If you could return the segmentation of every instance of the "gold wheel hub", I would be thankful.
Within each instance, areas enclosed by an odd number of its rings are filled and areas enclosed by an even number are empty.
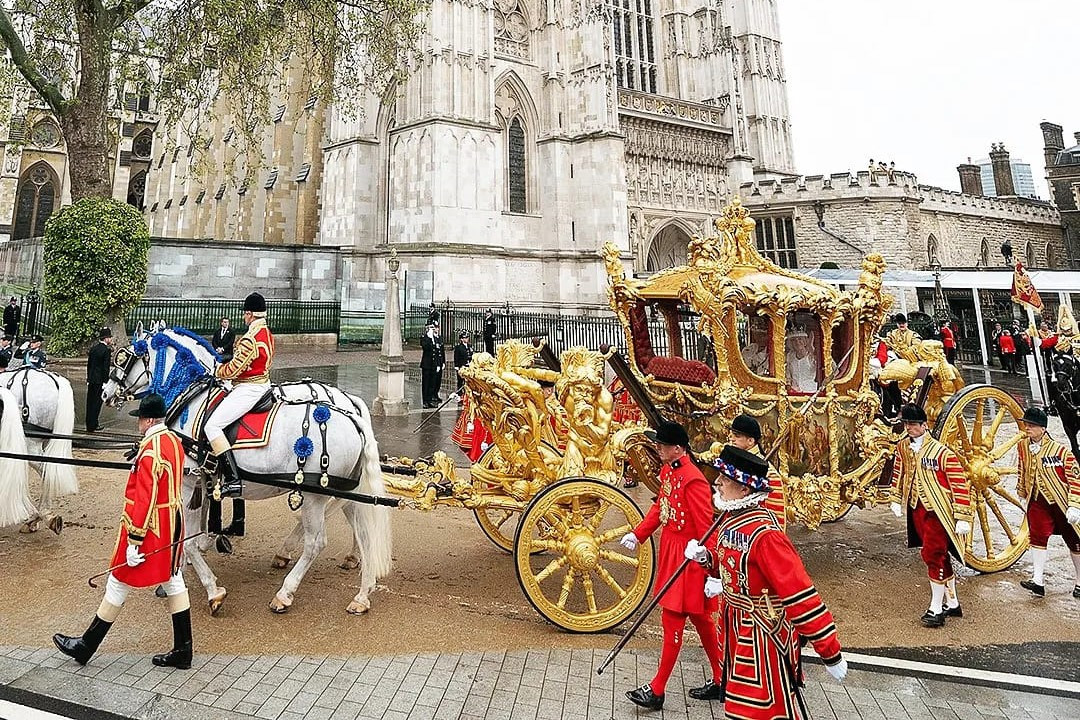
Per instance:
[[[567,541],[566,556],[571,566],[578,570],[588,571],[597,567],[599,560],[599,548],[591,535],[584,532],[577,532]]]

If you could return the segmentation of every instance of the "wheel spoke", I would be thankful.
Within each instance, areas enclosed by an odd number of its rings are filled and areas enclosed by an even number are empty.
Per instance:
[[[1018,468],[1013,466],[1006,466],[1002,467],[996,466],[991,466],[991,469],[1000,477],[1005,477],[1018,474]]]
[[[568,560],[564,555],[554,560],[550,563],[538,574],[534,576],[534,580],[538,584],[542,582],[567,564]]]
[[[985,402],[984,397],[976,400],[975,409],[975,414],[972,429],[972,435],[971,440],[976,445],[983,445],[983,439],[984,410]]]
[[[574,495],[571,499],[571,522],[575,527],[580,525],[582,521],[581,518],[581,511],[580,496]]]
[[[627,555],[617,552],[600,549],[598,555],[602,558],[609,561],[625,565],[630,567],[637,568],[640,563],[637,557]]]
[[[601,501],[595,514],[590,519],[588,524],[590,529],[594,532],[598,529],[611,505],[609,501],[601,499]]]
[[[1006,415],[1007,411],[1005,407],[1000,407],[993,421],[986,437],[992,445],[995,440],[998,431]]]
[[[594,589],[591,576],[589,573],[583,573],[582,583],[586,598],[590,614],[597,614],[597,607]]]
[[[1026,435],[1019,433],[1004,444],[990,451],[988,456],[992,462],[999,460],[1021,441]]]
[[[574,568],[570,568],[563,581],[558,600],[556,604],[559,609],[564,609],[575,581],[576,571]]]
[[[971,450],[971,441],[964,423],[964,419],[962,415],[956,415],[955,422],[956,434],[964,451],[964,456],[970,457],[972,453]]]
[[[989,524],[987,516],[985,503],[977,503],[977,511],[985,548],[985,559],[991,559],[993,552],[993,546]]]
[[[995,485],[989,489],[1018,508],[1023,510],[1022,504],[1018,498],[1006,490]]]
[[[528,540],[528,552],[532,553],[540,550],[558,553],[565,552],[565,542],[557,540],[542,538],[533,538]]]
[[[501,513],[501,517],[494,516],[489,513],[488,518],[489,522],[496,528],[501,530],[503,525],[516,513],[504,510]]]
[[[603,545],[620,538],[627,533],[633,531],[633,526],[629,524],[625,524],[618,527],[608,530],[600,535],[596,536],[595,540],[598,545]]]
[[[597,565],[595,570],[599,577],[617,594],[620,599],[626,597],[626,592],[609,572],[602,565]]]
[[[986,495],[986,504],[988,505],[1007,536],[1008,536],[1010,544],[1015,544],[1016,538],[1012,529],[997,502],[992,496]]]

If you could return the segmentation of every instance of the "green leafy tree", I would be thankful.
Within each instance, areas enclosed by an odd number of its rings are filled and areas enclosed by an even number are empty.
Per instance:
[[[430,0],[15,0],[11,8],[0,6],[0,47],[5,48],[13,70],[26,81],[57,118],[66,142],[72,199],[112,196],[110,159],[119,129],[109,119],[122,102],[127,83],[136,82],[141,92],[155,94],[166,126],[222,107],[238,119],[237,130],[249,149],[258,149],[258,129],[269,120],[274,100],[287,91],[299,91],[344,104],[356,101],[365,89],[378,93],[404,73],[422,30],[422,14]],[[198,138],[197,127],[187,133],[193,144]]]
[[[145,291],[147,259],[150,245],[147,226],[138,209],[117,200],[91,197],[82,199],[54,214],[46,224],[44,244],[45,274],[44,300],[50,311],[54,331],[50,338],[49,350],[59,355],[78,354],[99,327],[120,323],[126,313],[135,307]]]

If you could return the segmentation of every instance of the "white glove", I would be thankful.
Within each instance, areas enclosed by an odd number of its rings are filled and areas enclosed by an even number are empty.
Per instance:
[[[628,550],[632,552],[636,550],[639,543],[635,535],[631,532],[623,536],[620,541],[620,544]]]
[[[893,514],[898,518],[903,517],[903,508],[900,503],[892,502],[890,505],[890,509]]]
[[[964,520],[960,520],[956,522],[955,530],[956,534],[961,537],[969,535],[971,531],[971,522]]]
[[[846,659],[841,658],[839,662],[835,664],[826,666],[826,669],[832,677],[838,681],[843,681],[847,674],[848,670]]]
[[[687,544],[684,551],[684,557],[689,560],[702,564],[706,562],[708,558],[708,552],[696,539],[692,539]]]
[[[1066,517],[1067,521],[1071,524],[1080,524],[1080,508],[1076,507],[1071,507],[1067,510]]]
[[[723,582],[721,578],[712,577],[708,577],[705,582],[704,591],[706,597],[711,598],[717,597],[723,593]]]
[[[144,562],[145,556],[140,552],[137,546],[129,544],[126,550],[126,564],[130,567],[135,567]]]

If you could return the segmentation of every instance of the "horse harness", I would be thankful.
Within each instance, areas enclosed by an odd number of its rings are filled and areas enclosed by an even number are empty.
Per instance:
[[[26,425],[35,429],[46,430],[49,429],[32,426],[29,422],[29,415],[30,409],[28,397],[28,384],[31,371],[42,373],[52,381],[57,391],[59,391],[59,384],[56,378],[52,373],[42,369],[26,366],[10,371],[5,372],[2,374],[12,374],[6,383],[6,389],[13,392],[12,389],[17,379],[21,373],[20,383],[22,398],[20,405],[22,422]]]

